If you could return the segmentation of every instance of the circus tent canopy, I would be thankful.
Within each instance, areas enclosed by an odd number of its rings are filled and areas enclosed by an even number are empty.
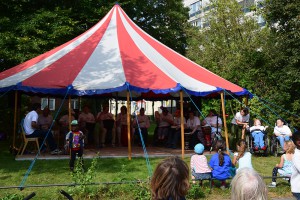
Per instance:
[[[10,69],[0,73],[0,92],[11,90],[19,90],[27,92],[62,95],[66,93],[79,96],[103,94],[113,94],[117,92],[120,96],[125,93],[129,89],[135,97],[143,94],[150,96],[170,94],[178,97],[178,91],[183,89],[191,95],[200,96],[204,96],[224,90],[230,91],[236,95],[246,95],[251,94],[246,90],[228,81],[193,62],[164,45],[146,33],[135,24],[126,14],[119,5],[115,5],[103,19],[90,29],[84,33],[70,41],[52,50]]]

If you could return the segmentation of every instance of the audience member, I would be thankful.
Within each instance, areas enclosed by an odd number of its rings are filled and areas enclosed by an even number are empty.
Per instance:
[[[292,133],[290,129],[286,124],[285,126],[283,119],[277,119],[275,128],[274,129],[274,134],[279,141],[280,145],[283,151],[284,147],[284,141],[288,141],[292,135]]]
[[[222,129],[222,119],[217,115],[215,110],[211,109],[210,111],[209,109],[209,113],[207,117],[203,120],[202,125],[205,126],[210,126],[211,128],[211,139],[213,139],[214,138],[216,133],[221,133]]]
[[[225,141],[223,140],[218,140],[216,143],[215,150],[218,152],[212,156],[210,161],[209,164],[212,169],[212,177],[216,179],[221,181],[221,189],[225,189],[226,187],[226,179],[230,178],[231,174],[230,175],[230,170],[232,166],[232,163],[230,158],[225,152],[226,148]]]
[[[231,122],[232,126],[232,133],[235,134],[235,139],[238,140],[240,132],[241,132],[242,136],[241,139],[243,139],[245,138],[245,134],[247,127],[248,126],[250,117],[248,108],[244,108],[242,109],[236,113],[234,118],[233,118]]]
[[[137,136],[138,140],[138,144],[141,145],[141,143],[142,145],[139,131],[139,127],[143,138],[143,140],[145,145],[147,144],[148,136],[148,129],[150,126],[150,121],[148,116],[146,115],[145,114],[145,109],[143,108],[141,108],[139,114],[137,115],[137,119],[134,119],[133,122],[133,126],[135,129],[135,133],[133,133]]]
[[[243,139],[242,139],[238,141],[237,146],[237,152],[234,153],[233,162],[232,162],[235,167],[238,163],[238,167],[236,171],[238,171],[243,168],[247,167],[248,168],[253,168],[252,165],[252,158],[251,160],[252,154],[246,150],[249,148],[247,146],[247,142]]]
[[[51,154],[58,154],[62,153],[57,147],[57,146],[53,137],[52,133],[47,130],[40,129],[39,125],[38,124],[38,112],[42,111],[41,110],[41,104],[37,103],[35,103],[34,105],[33,103],[32,111],[28,113],[25,117],[23,125],[26,137],[29,138],[38,137],[44,140],[45,137],[46,139],[51,151]],[[43,145],[41,150],[43,151],[44,145]]]
[[[74,164],[76,159],[76,155],[78,156],[81,167],[83,167],[83,160],[82,155],[83,157],[84,138],[83,132],[79,131],[78,122],[77,120],[73,120],[71,123],[71,130],[66,136],[66,144],[68,148],[69,146],[70,152],[70,159],[69,166],[71,171],[75,170],[74,169]]]
[[[42,130],[44,130],[48,131],[48,130],[51,126],[53,122],[53,118],[48,107],[46,107],[42,110],[42,114],[39,115],[38,120],[38,124]]]
[[[200,180],[200,185],[202,185],[202,180],[205,179],[210,179],[211,177],[211,170],[208,165],[206,156],[203,155],[204,149],[204,148],[203,144],[199,143],[194,147],[195,154],[191,156],[190,167],[191,165],[191,171],[193,183],[195,183],[195,180]]]
[[[199,117],[195,116],[194,112],[192,111],[189,112],[189,117],[187,121],[187,129],[190,129],[191,131],[192,136],[190,142],[190,149],[193,149],[195,145],[199,142],[201,142],[204,146],[205,142],[204,135],[203,135],[201,127],[201,123]]]
[[[184,161],[177,157],[171,157],[166,159],[165,159],[158,164],[153,174],[151,181],[151,191],[153,200],[185,200],[185,196],[187,195],[189,187],[189,170],[188,166]]]
[[[176,110],[175,114],[174,115],[173,125],[171,127],[171,131],[169,131],[168,139],[167,143],[167,147],[170,148],[176,149],[177,147],[178,140],[180,139],[181,133],[181,121],[180,110]],[[184,128],[186,128],[186,121],[184,117],[183,120]]]
[[[255,119],[254,122],[254,126],[251,126],[250,128],[250,132],[254,140],[254,150],[256,151],[260,149],[262,150],[266,150],[267,147],[266,146],[264,143],[264,131],[269,127],[267,126],[262,126],[260,121],[259,119]]]
[[[293,163],[293,166],[291,180],[291,190],[294,196],[297,200],[300,200],[300,162],[300,132],[298,131],[296,131],[292,136],[292,140],[293,142],[296,147],[295,152],[292,159]]]
[[[159,116],[160,117],[156,116],[158,118],[156,119],[159,123],[158,128],[158,140],[162,141],[168,136],[169,130],[171,126],[172,124],[173,126],[173,118],[172,114],[170,114],[167,108],[161,106],[162,112]]]
[[[292,173],[292,169],[293,165],[292,159],[295,151],[295,146],[293,142],[291,141],[285,141],[284,147],[284,151],[287,152],[281,156],[280,163],[276,165],[273,169],[272,174],[272,183],[268,186],[273,188],[276,187],[276,181],[277,173],[278,173],[282,176],[286,176],[290,177]]]
[[[83,108],[83,112],[80,113],[78,118],[79,128],[84,134],[86,138],[85,142],[86,144],[90,143],[90,144],[94,141],[93,138],[93,134],[95,123],[95,119],[94,115],[90,112],[90,110],[89,106],[85,105]]]
[[[115,123],[114,116],[113,114],[109,112],[109,105],[104,105],[103,107],[103,111],[98,113],[96,119],[97,123],[100,125],[100,129],[95,135],[95,141],[97,146],[101,147],[105,147],[106,139],[107,141],[107,136],[109,136],[110,141],[113,147],[115,146],[115,136],[116,138],[115,129]],[[100,146],[99,143],[99,135],[100,137]]]
[[[128,144],[128,129],[127,114],[127,110],[126,106],[123,106],[119,109],[121,109],[121,112],[117,115],[116,124],[117,128],[118,144],[120,146],[127,146]],[[131,132],[130,134],[132,134]]]
[[[233,179],[231,183],[231,200],[268,200],[267,189],[264,181],[260,175],[252,169],[250,168],[244,168],[240,170],[239,171]]]
[[[69,128],[69,123],[73,121],[74,119],[75,121],[75,115],[74,117],[75,113],[73,109],[71,111],[71,117],[69,120],[69,111],[67,110],[64,111],[63,114],[59,120],[60,128],[60,133],[65,137],[68,132],[70,131]]]

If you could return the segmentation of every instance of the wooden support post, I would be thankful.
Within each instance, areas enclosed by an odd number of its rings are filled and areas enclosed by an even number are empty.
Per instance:
[[[227,154],[229,154],[229,147],[228,132],[226,119],[225,112],[225,108],[224,93],[222,92],[219,94],[221,95],[222,109],[223,120],[224,124],[225,136],[227,151]]]
[[[180,94],[180,108],[181,124],[181,141],[182,155],[182,159],[184,159],[185,150],[184,148],[185,144],[183,143],[185,143],[184,136],[184,123],[183,119],[184,121],[183,110],[183,93],[181,89]]]
[[[128,140],[128,159],[131,160],[131,152],[132,154],[131,149],[131,125],[130,121],[131,123],[131,119],[130,115],[131,113],[130,101],[129,97],[129,93],[127,90],[127,124]]]
[[[15,99],[14,114],[14,120],[13,135],[13,148],[15,148],[16,135],[17,121],[17,112],[18,96],[18,91],[15,91]]]
[[[71,96],[69,96],[68,103],[68,117],[69,127],[69,131],[71,131],[71,118],[72,120],[71,115]]]

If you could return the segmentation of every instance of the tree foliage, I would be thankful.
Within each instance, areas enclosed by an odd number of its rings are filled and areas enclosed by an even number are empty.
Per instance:
[[[114,5],[116,1],[86,0],[69,0],[65,1],[57,0],[48,0],[44,1],[34,0],[18,0],[10,1],[0,0],[0,70],[2,71],[43,53],[72,39],[88,29],[98,22]],[[132,19],[143,29],[149,34],[178,52],[184,55],[186,39],[184,32],[183,24],[187,23],[188,15],[188,9],[184,8],[181,0],[125,0],[118,2],[131,19]]]

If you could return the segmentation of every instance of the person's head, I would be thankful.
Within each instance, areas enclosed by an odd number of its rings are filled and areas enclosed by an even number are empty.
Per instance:
[[[89,106],[87,105],[86,104],[83,108],[83,113],[87,113],[86,114],[90,112]]]
[[[170,157],[165,159],[158,164],[153,174],[151,181],[151,185],[152,199],[155,200],[159,200],[172,198],[174,200],[178,200],[186,195],[188,191],[189,187],[189,169],[187,164],[181,159],[177,157]]]
[[[292,140],[297,149],[300,149],[300,133],[298,130],[292,134]]]
[[[247,149],[247,143],[245,139],[240,139],[237,143],[237,149],[239,153],[239,156],[242,157],[243,157],[244,154]]]
[[[142,108],[140,110],[140,114],[142,117],[145,113],[145,110],[146,109]]]
[[[238,172],[233,179],[231,183],[231,200],[250,200],[248,199],[255,200],[267,200],[268,198],[267,192],[268,192],[264,181],[260,175],[252,169],[248,168],[243,168],[238,171]]]
[[[216,115],[216,111],[214,109],[210,109],[209,112],[208,116],[211,116],[209,117],[214,116]]]
[[[276,120],[276,124],[278,127],[282,127],[284,124],[284,120],[280,118]]]
[[[127,113],[127,109],[126,106],[123,106],[119,109],[121,109],[121,114],[126,114]]]
[[[195,115],[194,111],[189,111],[189,119],[193,119]]]
[[[196,145],[195,144],[194,150],[196,154],[202,155],[204,151],[204,147],[203,144],[199,143]]]
[[[104,106],[103,104],[103,111],[104,113],[108,113],[109,111],[109,105],[105,104]]]
[[[163,107],[162,110],[163,115],[167,115],[169,111],[168,110],[166,107]]]
[[[180,114],[180,110],[176,110],[174,116],[176,117],[180,117],[181,113]]]
[[[255,119],[254,122],[254,126],[261,126],[261,121],[259,119]]]
[[[294,154],[295,150],[295,146],[293,142],[294,141],[289,140],[287,141],[285,141],[284,144],[284,150],[285,152],[290,154]]]
[[[216,142],[215,149],[217,152],[219,156],[219,166],[223,166],[224,162],[224,152],[226,149],[226,145],[224,140],[219,140]]]
[[[73,120],[71,123],[71,130],[73,131],[77,131],[78,129],[78,121],[77,120]]]
[[[43,116],[47,117],[49,115],[50,111],[48,107],[46,106],[43,110]]]
[[[240,112],[242,116],[245,116],[249,114],[249,112],[248,108],[243,108],[243,110],[242,108]]]
[[[41,110],[41,104],[39,103],[34,103],[32,106],[32,110],[37,111]]]

